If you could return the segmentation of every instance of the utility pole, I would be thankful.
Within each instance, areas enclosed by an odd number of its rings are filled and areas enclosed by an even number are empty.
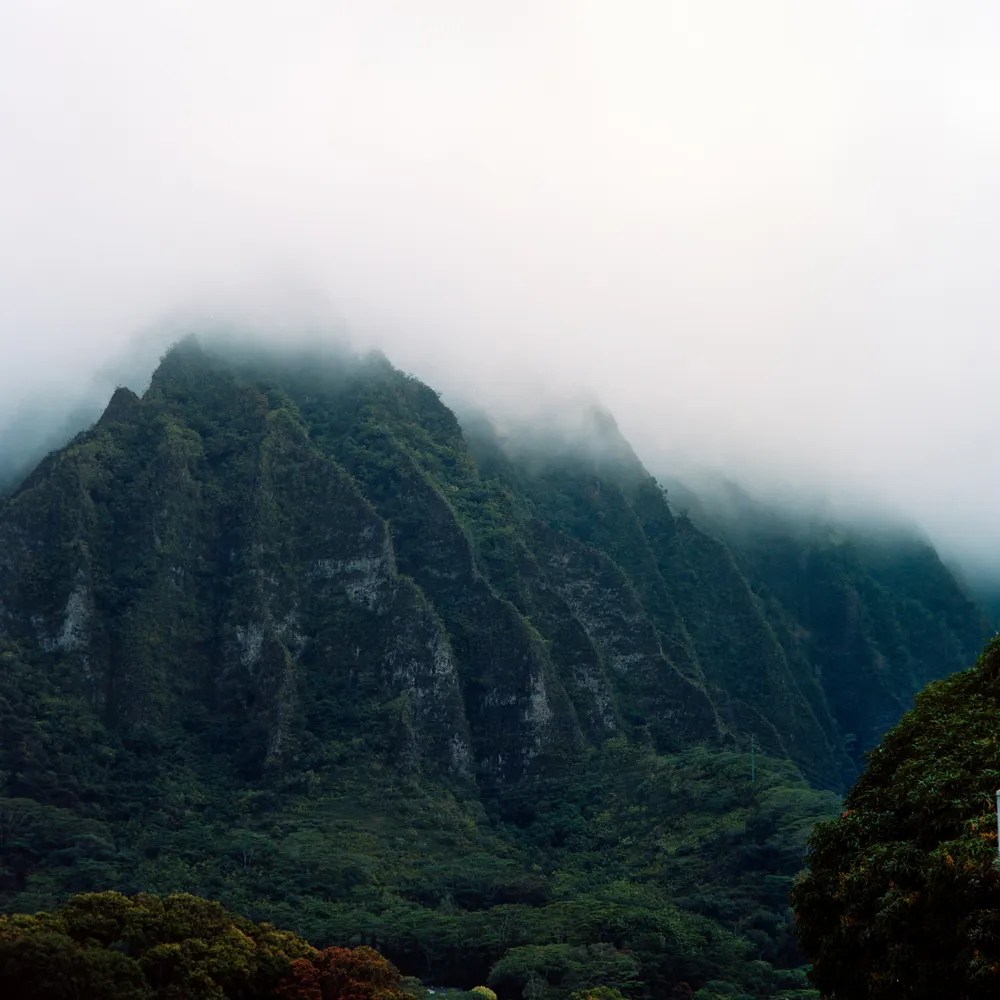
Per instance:
[[[754,735],[751,733],[751,783],[755,785],[755,746]],[[998,831],[1000,831],[1000,790],[997,791],[998,815]]]

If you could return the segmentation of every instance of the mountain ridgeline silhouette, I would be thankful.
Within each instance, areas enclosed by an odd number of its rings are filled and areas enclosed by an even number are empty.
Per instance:
[[[500,429],[483,414],[458,419],[433,390],[376,355],[217,349],[189,338],[166,353],[142,398],[120,387],[95,425],[46,457],[0,506],[0,823],[17,826],[23,847],[0,852],[0,902],[27,910],[58,904],[75,890],[195,891],[322,940],[375,943],[409,972],[484,978],[522,948],[570,946],[543,921],[595,890],[594,876],[567,883],[570,857],[599,857],[606,823],[623,824],[605,850],[619,867],[605,877],[655,885],[655,901],[614,903],[642,911],[643,935],[579,923],[580,947],[608,941],[636,956],[645,984],[746,977],[755,958],[785,969],[799,964],[785,921],[785,895],[811,820],[830,813],[858,772],[860,755],[900,718],[921,686],[971,663],[984,640],[984,618],[923,540],[822,522],[798,523],[735,492],[724,509],[660,484],[643,466],[606,412],[586,413],[578,437]],[[745,757],[753,738],[761,771],[751,786]],[[649,856],[622,854],[647,837]],[[661,819],[647,809],[663,793]],[[651,835],[654,819],[675,832]],[[694,815],[712,818],[695,834]]]
[[[155,731],[203,713],[217,739],[234,739],[248,778],[287,764],[333,728],[376,736],[363,717],[396,700],[408,754],[446,772],[508,784],[613,734],[648,731],[658,749],[755,737],[765,751],[794,760],[814,783],[841,788],[855,773],[844,742],[864,751],[893,724],[923,684],[970,663],[984,638],[981,617],[928,546],[914,539],[871,539],[826,525],[799,536],[770,511],[757,511],[739,521],[678,516],[605,413],[591,412],[587,449],[503,440],[481,419],[468,435],[433,391],[379,357],[215,355],[190,339],[165,356],[143,400],[120,387],[95,426],[43,461],[2,510],[3,629],[38,656],[75,676],[80,695],[105,723],[123,732]]]

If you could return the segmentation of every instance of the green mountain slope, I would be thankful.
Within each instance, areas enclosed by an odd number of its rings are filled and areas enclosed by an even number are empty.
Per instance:
[[[793,984],[795,963],[785,898],[810,822],[835,810],[835,796],[808,787],[842,788],[857,771],[844,742],[876,740],[928,674],[947,674],[981,641],[979,616],[930,551],[807,545],[797,538],[739,542],[678,515],[605,414],[591,414],[587,447],[500,433],[486,420],[459,421],[432,390],[380,358],[211,351],[189,340],[166,355],[142,398],[119,388],[96,425],[44,460],[0,507],[0,907],[28,910],[58,905],[71,891],[192,891],[325,943],[374,943],[407,972],[474,985],[492,974],[506,996],[543,981],[555,996],[600,981],[643,995],[722,978],[762,992]],[[750,782],[750,736],[762,756]]]
[[[962,669],[973,660],[989,632],[984,615],[955,580],[928,542],[894,527],[847,526],[819,516],[793,517],[758,503],[733,484],[726,483],[697,497],[676,489],[700,528],[723,541],[766,610],[788,653],[804,658],[821,685],[827,715],[834,719],[836,732],[858,762],[913,703],[913,696],[932,680]]]

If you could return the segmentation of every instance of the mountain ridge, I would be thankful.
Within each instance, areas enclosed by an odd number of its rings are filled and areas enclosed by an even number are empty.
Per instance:
[[[307,590],[338,592],[344,614],[407,608],[415,623],[426,600],[441,623],[439,667],[462,692],[465,708],[448,723],[456,747],[473,732],[479,769],[515,778],[553,740],[564,747],[634,726],[649,728],[660,749],[755,734],[766,750],[791,758],[822,784],[843,785],[851,771],[836,745],[849,731],[871,746],[933,670],[878,618],[872,626],[909,674],[885,696],[882,715],[861,718],[830,706],[844,695],[831,677],[817,677],[815,649],[799,640],[820,627],[800,593],[826,586],[849,619],[862,591],[872,616],[893,587],[955,670],[972,658],[976,611],[956,588],[948,595],[944,636],[908,581],[938,571],[927,592],[938,597],[954,583],[930,550],[913,541],[908,549],[913,572],[879,580],[875,555],[854,558],[854,541],[796,548],[786,524],[756,525],[749,545],[730,521],[673,513],[666,494],[636,458],[609,416],[594,413],[591,453],[538,450],[526,459],[482,422],[469,434],[431,389],[392,368],[384,358],[281,361],[266,354],[228,361],[190,339],[166,354],[143,399],[120,387],[93,429],[42,462],[5,505],[0,589],[6,630],[38,648],[105,663],[106,675],[93,693],[111,714],[152,709],[165,667],[116,675],[110,659],[127,657],[128,629],[89,631],[116,584],[90,581],[101,549],[118,553],[116,566],[98,566],[98,576],[128,575],[123,558],[146,563],[127,587],[150,588],[165,601],[160,619],[194,626],[198,573],[230,574],[228,600],[244,617],[215,608],[215,623],[199,620],[197,629],[214,631],[214,657],[225,663],[212,698],[252,668],[262,699],[273,702],[265,759],[273,760],[286,736],[293,674],[278,661],[301,656],[294,624]],[[60,535],[45,584],[11,603],[9,595],[29,584],[17,567],[32,562],[13,525],[27,511],[23,532],[49,538],[28,508],[60,501]],[[855,637],[867,657],[870,679],[887,654],[864,637]],[[176,538],[179,530],[208,547],[194,554]],[[834,666],[852,653],[826,650],[825,663]],[[115,477],[141,498],[130,508]],[[849,579],[830,582],[838,558]],[[132,605],[124,624],[151,611]],[[151,449],[141,467],[132,460],[145,446]],[[141,510],[155,494],[160,512]],[[132,698],[127,685],[146,686]]]
[[[190,339],[168,351],[142,397],[119,387],[95,425],[43,460],[0,505],[0,819],[19,831],[0,845],[0,905],[34,911],[84,890],[194,892],[325,943],[372,943],[410,974],[483,983],[493,968],[508,985],[547,977],[555,998],[570,989],[551,969],[598,968],[613,948],[615,968],[654,992],[722,978],[764,992],[801,983],[786,898],[811,822],[832,814],[861,757],[926,680],[965,666],[982,642],[981,616],[923,542],[889,550],[845,532],[802,537],[778,520],[765,529],[679,513],[604,412],[584,414],[586,449],[454,414],[433,390],[378,356],[219,349]]]

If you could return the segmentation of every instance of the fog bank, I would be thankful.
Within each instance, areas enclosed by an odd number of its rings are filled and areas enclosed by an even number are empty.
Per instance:
[[[992,447],[998,428],[995,380],[1000,289],[993,274],[1000,236],[1000,7],[984,1],[803,4],[792,0],[669,2],[513,2],[495,8],[453,0],[345,2],[247,2],[6,0],[0,20],[0,426],[31,413],[31,426],[54,426],[85,397],[108,388],[107,366],[128,355],[137,379],[166,334],[204,316],[240,316],[282,339],[348,328],[358,348],[379,344],[393,361],[445,391],[499,409],[588,393],[602,401],[651,470],[691,461],[730,475],[895,508],[920,522],[947,550],[984,564],[1000,561],[1000,527],[991,502],[1000,485]]]

